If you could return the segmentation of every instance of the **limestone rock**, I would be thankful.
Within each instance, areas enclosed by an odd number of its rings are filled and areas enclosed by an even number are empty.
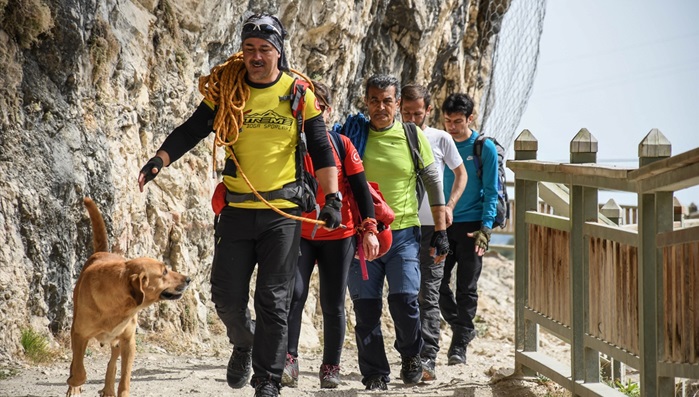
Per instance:
[[[207,336],[210,318],[215,318],[208,282],[213,254],[213,218],[209,203],[215,182],[212,176],[212,138],[207,139],[152,181],[143,193],[138,192],[137,177],[140,168],[154,153],[168,133],[191,114],[201,99],[196,79],[239,49],[241,21],[248,11],[277,13],[290,33],[286,51],[294,68],[329,84],[335,91],[337,116],[357,111],[362,96],[364,79],[375,72],[392,73],[402,81],[427,84],[439,103],[447,93],[474,88],[477,103],[492,52],[475,45],[490,33],[481,32],[485,1],[427,0],[335,0],[302,2],[293,0],[250,0],[245,2],[177,0],[8,0],[0,4],[0,232],[0,352],[11,355],[19,352],[21,330],[38,324],[53,335],[69,330],[72,319],[72,288],[84,262],[92,252],[90,224],[81,197],[90,195],[102,210],[113,249],[127,257],[150,256],[163,259],[169,265],[194,279],[190,299],[154,305],[140,315],[140,326],[148,330],[175,329],[195,339]],[[40,11],[26,15],[25,26],[37,23],[35,30],[22,29],[12,17],[29,5]],[[503,17],[508,1],[493,1],[501,6],[489,21]],[[307,305],[308,316],[315,317],[315,305]]]

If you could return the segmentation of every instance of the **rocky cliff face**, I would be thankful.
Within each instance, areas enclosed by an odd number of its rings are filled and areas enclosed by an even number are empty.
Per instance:
[[[193,277],[193,291],[182,301],[153,306],[140,315],[141,328],[184,332],[194,339],[206,339],[214,313],[210,302],[208,278],[213,254],[212,214],[208,203],[216,180],[212,175],[212,141],[211,137],[170,167],[140,194],[136,181],[139,170],[171,130],[189,116],[201,99],[196,79],[239,49],[240,24],[246,12],[270,12],[279,15],[291,35],[286,47],[292,67],[333,86],[337,115],[356,111],[361,102],[363,79],[376,72],[393,73],[403,82],[427,83],[439,104],[447,93],[476,88],[476,99],[490,62],[487,36],[485,27],[502,17],[508,6],[508,0],[358,0],[292,1],[254,0],[238,2],[207,0],[0,0],[0,286],[0,353],[12,355],[18,351],[21,331],[27,328],[59,334],[69,329],[72,318],[72,287],[86,258],[91,254],[91,230],[81,197],[92,196],[104,214],[113,250],[128,257],[147,256],[162,258],[174,268]]]

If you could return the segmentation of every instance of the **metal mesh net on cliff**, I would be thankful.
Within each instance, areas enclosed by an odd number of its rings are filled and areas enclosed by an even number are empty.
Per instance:
[[[525,110],[533,86],[539,54],[539,45],[545,14],[546,0],[513,0],[509,2],[500,0],[492,0],[487,4],[486,17],[483,22],[486,33],[482,34],[482,42],[478,43],[483,52],[492,48],[492,67],[484,80],[485,86],[480,107],[478,124],[482,133],[495,137],[507,151],[517,133],[516,129]],[[480,60],[477,68],[481,68]]]

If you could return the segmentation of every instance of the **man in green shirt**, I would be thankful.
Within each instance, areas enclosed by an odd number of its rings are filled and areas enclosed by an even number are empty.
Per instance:
[[[386,356],[381,328],[381,319],[384,279],[389,283],[388,305],[395,325],[396,348],[402,357],[401,378],[405,384],[415,384],[421,381],[423,372],[420,357],[423,343],[418,302],[418,295],[420,284],[420,270],[419,253],[421,236],[416,189],[417,178],[421,177],[426,189],[435,224],[435,230],[430,249],[437,262],[443,260],[449,250],[446,232],[445,205],[441,179],[435,165],[432,151],[427,139],[420,129],[416,127],[422,161],[420,172],[416,172],[403,123],[395,121],[399,100],[399,82],[395,77],[384,75],[374,75],[367,81],[365,99],[370,119],[353,138],[353,142],[360,150],[367,180],[377,182],[387,202],[395,212],[396,218],[392,224],[393,242],[391,249],[381,258],[367,262],[368,280],[363,280],[359,260],[355,259],[351,265],[348,283],[356,318],[355,334],[357,339],[360,370],[367,390],[386,390],[390,377],[390,367]]]

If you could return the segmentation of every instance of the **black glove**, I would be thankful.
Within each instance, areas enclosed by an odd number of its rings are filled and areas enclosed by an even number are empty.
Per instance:
[[[151,158],[141,170],[140,173],[144,174],[145,178],[145,183],[146,183],[154,179],[160,172],[163,169],[164,165],[162,158],[156,156]],[[153,171],[154,167],[158,169],[158,173],[154,173]]]
[[[334,196],[326,197],[326,201],[318,216],[319,220],[325,221],[325,227],[332,229],[334,229],[340,226],[342,221],[342,217],[340,211],[342,204],[341,200]]]
[[[449,243],[447,234],[446,230],[442,230],[438,231],[435,230],[431,238],[430,243],[430,247],[435,249],[435,256],[441,256],[449,253]]]
[[[476,247],[482,248],[484,250],[488,250],[489,242],[491,238],[491,229],[486,227],[481,227],[480,230],[473,233],[473,238],[475,239],[475,243]]]

